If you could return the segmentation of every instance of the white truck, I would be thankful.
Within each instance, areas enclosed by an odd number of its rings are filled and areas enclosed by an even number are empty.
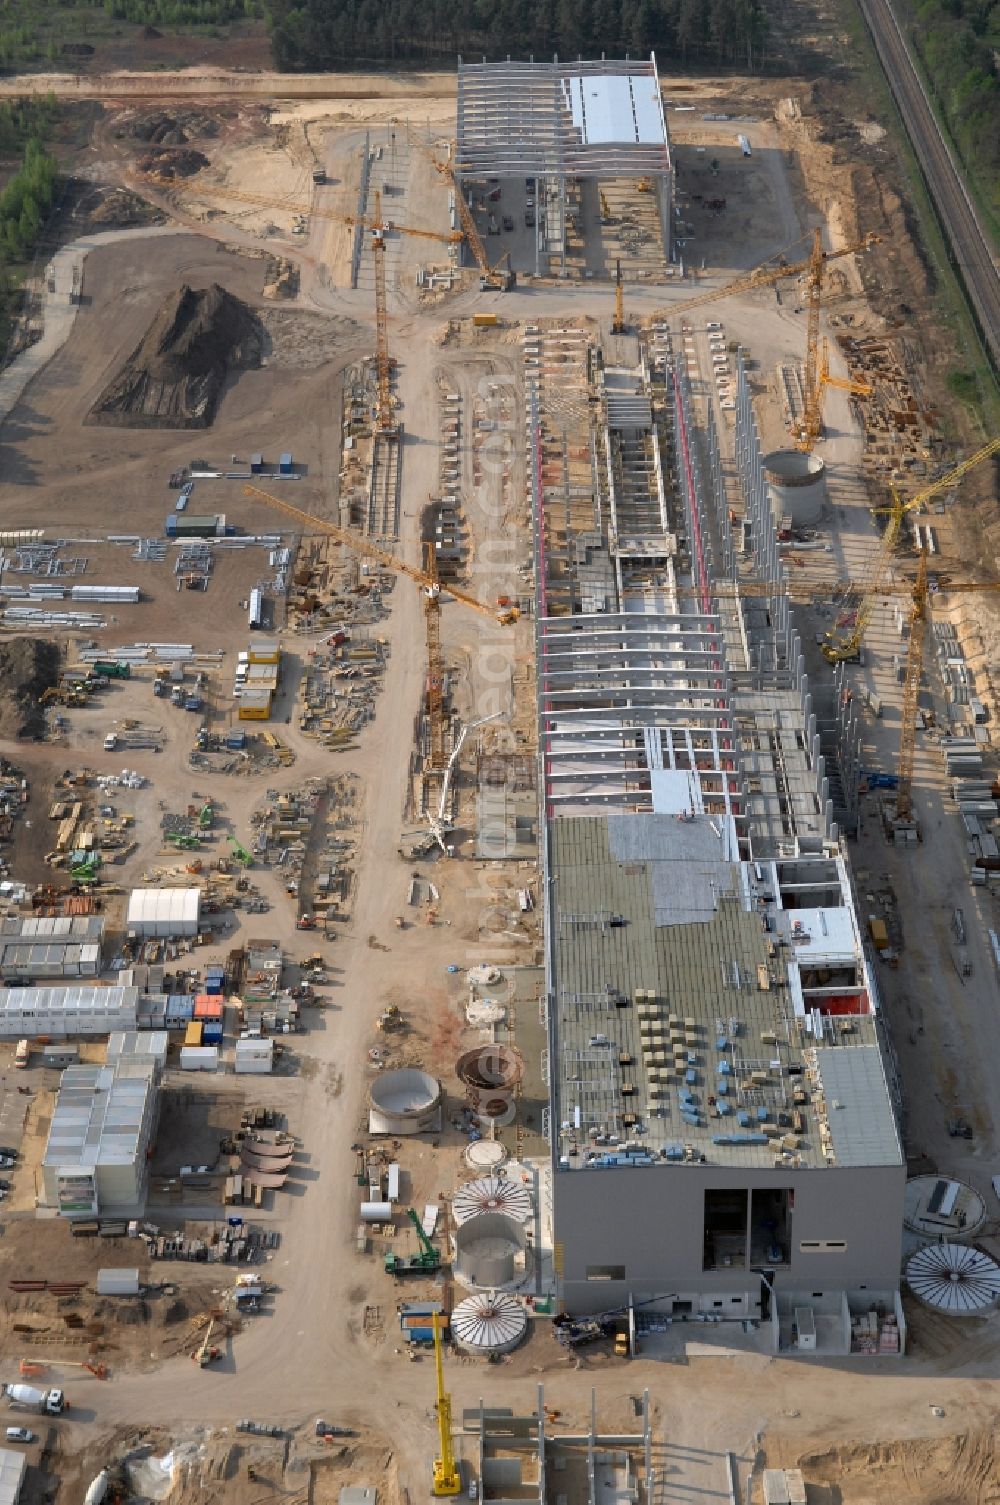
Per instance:
[[[66,1405],[64,1393],[61,1389],[42,1390],[32,1386],[16,1383],[3,1385],[3,1391],[11,1405],[50,1415],[58,1415],[62,1413]]]

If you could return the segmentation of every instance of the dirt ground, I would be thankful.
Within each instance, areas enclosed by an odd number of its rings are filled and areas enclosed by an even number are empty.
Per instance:
[[[441,1078],[449,1103],[440,1134],[389,1145],[415,1208],[448,1195],[465,1175],[456,1058],[480,1037],[465,1021],[465,966],[497,961],[513,981],[526,1051],[538,1009],[539,920],[521,916],[516,891],[536,876],[530,862],[478,863],[473,854],[475,771],[500,738],[530,763],[534,712],[531,621],[506,630],[446,599],[440,621],[456,710],[464,719],[503,712],[501,724],[472,735],[458,778],[457,860],[400,861],[401,832],[416,826],[411,737],[426,674],[421,592],[400,580],[390,599],[385,677],[373,718],[348,751],[330,751],[298,729],[295,693],[311,643],[286,633],[287,669],[273,724],[296,761],[214,772],[189,766],[195,719],[153,696],[149,670],[111,686],[38,747],[0,741],[31,777],[30,817],[15,824],[8,860],[18,876],[44,878],[48,807],[59,775],[79,763],[106,774],[137,767],[148,786],[112,794],[117,811],[134,817],[135,850],[112,874],[116,888],[162,875],[186,882],[184,856],[164,850],[160,817],[207,797],[219,806],[218,834],[205,844],[206,864],[252,834],[252,813],[312,779],[353,772],[361,790],[348,822],[357,850],[346,913],[327,940],[295,930],[296,908],[278,867],[249,870],[267,912],[231,911],[226,930],[175,963],[202,967],[252,936],[275,937],[290,962],[319,949],[329,979],[302,1035],[288,1038],[288,1070],[258,1088],[301,1142],[298,1174],[253,1217],[281,1237],[265,1269],[278,1288],[273,1305],[227,1341],[221,1363],[202,1373],[183,1352],[193,1315],[215,1301],[232,1272],[173,1263],[143,1270],[176,1286],[183,1319],[158,1295],[134,1324],[79,1298],[112,1377],[66,1376],[73,1407],[31,1453],[30,1490],[77,1498],[102,1466],[134,1447],[178,1454],[176,1499],[326,1502],[343,1483],[377,1483],[388,1505],[424,1495],[434,1436],[432,1365],[404,1357],[395,1305],[403,1297],[451,1296],[436,1276],[400,1289],[382,1269],[384,1251],[413,1248],[408,1224],[358,1250],[355,1145],[366,1129],[365,1090],[386,1064],[417,1064]],[[178,233],[101,245],[85,261],[83,302],[69,338],[0,430],[5,527],[55,526],[88,561],[86,577],[139,583],[143,603],[110,609],[100,646],[176,640],[225,655],[207,687],[212,729],[233,723],[232,668],[249,635],[242,601],[270,567],[264,549],[220,551],[208,591],[177,593],[172,561],[143,562],[100,537],[108,531],[159,537],[175,496],[167,477],[197,455],[226,468],[232,454],[292,452],[303,477],[281,494],[320,516],[336,517],[344,372],[374,349],[372,262],[366,252],[356,290],[349,285],[350,230],[336,216],[354,212],[367,127],[397,223],[447,231],[447,190],[425,147],[452,130],[454,79],[345,78],[321,83],[233,74],[231,96],[216,110],[217,81],[209,71],[157,82],[164,96],[151,102],[130,79],[58,84],[105,99],[88,168],[93,180],[138,186],[137,158],[153,145],[201,151],[209,163],[181,186],[141,185],[177,221]],[[627,1421],[631,1395],[649,1386],[666,1455],[662,1505],[728,1489],[723,1454],[735,1452],[743,1482],[763,1443],[768,1462],[798,1462],[833,1505],[892,1491],[913,1502],[995,1499],[998,1317],[960,1327],[910,1306],[910,1357],[823,1367],[676,1342],[662,1362],[642,1357],[626,1370],[604,1350],[568,1357],[540,1319],[520,1351],[491,1367],[450,1355],[446,1367],[455,1405],[534,1405],[539,1381],[570,1427],[584,1424],[593,1385],[603,1425]],[[867,271],[831,285],[833,328],[893,333],[933,288],[892,181],[881,174],[883,139],[860,112],[850,140],[801,81],[666,81],[667,100],[697,104],[695,113],[669,111],[683,191],[725,196],[724,215],[690,201],[688,284],[628,286],[629,316],[646,314],[700,287],[716,286],[826,224],[832,245],[874,228],[884,238]],[[527,590],[520,325],[581,314],[581,284],[537,281],[500,300],[465,283],[433,305],[420,298],[417,269],[448,258],[444,244],[389,234],[387,254],[394,389],[405,434],[399,552],[417,560],[426,499],[441,490],[441,392],[457,395],[462,412],[461,489],[470,543],[466,579],[484,603]],[[944,1133],[960,1058],[988,1102],[993,1007],[985,955],[970,988],[942,979],[927,914],[943,905],[934,866],[911,877],[871,830],[863,834],[858,865],[912,899],[911,950],[885,988],[911,1097],[909,1143],[985,1189],[999,1150],[988,1110],[969,1149]],[[84,426],[94,400],[180,283],[221,286],[257,311],[271,340],[264,367],[231,377],[207,433],[111,431]],[[166,1116],[154,1152],[154,1219],[199,1226],[222,1209],[177,1204],[165,1187],[180,1163],[204,1163],[244,1100],[232,1076],[189,1086],[170,1065]],[[804,570],[798,593],[819,599],[830,580],[861,568],[874,536],[865,493],[854,484],[862,440],[843,394],[829,395],[830,556]],[[774,370],[804,352],[805,321],[792,288],[781,305],[764,293],[719,305],[718,317],[759,363],[761,428],[773,442],[785,441]],[[127,1239],[107,1250],[30,1216],[33,1188],[25,1175],[0,1239],[0,1285],[25,1264],[90,1280],[99,1262],[139,1264]],[[197,481],[191,510],[220,511],[245,532],[273,532],[281,520],[234,481]],[[0,1343],[10,1374],[30,1335],[13,1331],[30,1309],[47,1339],[71,1333],[55,1298],[28,1302],[0,1288]],[[116,721],[156,722],[163,750],[104,753],[103,736]],[[302,274],[298,294],[277,308],[262,293],[270,258],[287,257]],[[732,124],[699,118],[734,101],[753,116],[754,158],[739,153]],[[935,852],[953,884],[962,880],[962,848],[953,815]],[[40,1151],[52,1087],[32,1070],[31,1142]],[[606,325],[614,305],[609,281],[587,284],[587,314]],[[331,1449],[312,1435],[318,1414],[361,1434]],[[241,1415],[284,1426],[281,1440],[233,1433]],[[902,1021],[936,976],[925,1035]],[[942,530],[945,551],[958,560],[967,537],[961,512]],[[607,263],[596,202],[584,206],[587,232]],[[895,725],[865,728],[872,747],[888,758]],[[501,327],[471,333],[468,314],[496,310]],[[888,636],[879,622],[874,653],[888,679]],[[389,1004],[403,1016],[399,1033],[376,1028]],[[928,387],[939,394],[937,356],[928,344]],[[305,236],[291,234],[303,206],[312,209]],[[312,193],[317,162],[330,182]],[[409,903],[414,872],[426,897]]]

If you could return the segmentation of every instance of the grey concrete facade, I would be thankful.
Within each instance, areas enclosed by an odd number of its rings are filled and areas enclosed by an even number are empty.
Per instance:
[[[553,1185],[554,1218],[563,1273],[562,1299],[573,1313],[594,1313],[651,1301],[668,1315],[682,1310],[733,1317],[760,1317],[765,1291],[762,1272],[778,1292],[801,1293],[810,1298],[847,1289],[895,1290],[899,1280],[905,1171],[901,1166],[766,1171],[697,1165],[661,1166],[556,1173]],[[779,1269],[764,1261],[757,1267],[705,1269],[703,1230],[707,1189],[789,1189],[794,1195],[788,1260]],[[593,1279],[594,1270],[624,1265],[624,1280]],[[841,1251],[802,1250],[810,1243],[845,1245]]]

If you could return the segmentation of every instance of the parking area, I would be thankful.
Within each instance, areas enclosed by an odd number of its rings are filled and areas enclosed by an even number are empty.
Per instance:
[[[509,256],[511,269],[523,275],[567,275],[577,277],[613,277],[619,259],[626,282],[662,276],[667,266],[656,194],[650,180],[567,180],[563,195],[557,182],[528,176],[521,178],[490,178],[467,184],[468,196],[490,260],[494,265]]]

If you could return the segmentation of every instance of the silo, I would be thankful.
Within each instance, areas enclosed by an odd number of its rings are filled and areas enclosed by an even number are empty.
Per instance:
[[[790,516],[795,525],[813,526],[820,521],[826,499],[825,463],[817,454],[782,448],[764,456],[763,464],[776,524],[782,517]]]
[[[452,1211],[456,1224],[461,1225],[486,1213],[500,1212],[512,1219],[522,1223],[530,1218],[532,1211],[532,1198],[527,1186],[521,1180],[506,1176],[501,1169],[496,1173],[465,1183],[458,1188],[453,1198]]]
[[[452,1314],[452,1335],[456,1346],[466,1352],[482,1355],[508,1353],[524,1339],[528,1324],[527,1314],[521,1303],[511,1296],[494,1292],[473,1295],[457,1305]]]
[[[455,1258],[454,1273],[463,1282],[481,1289],[493,1289],[513,1284],[523,1279],[527,1270],[527,1240],[522,1224],[501,1212],[485,1212],[460,1225],[454,1233]]]
[[[440,1130],[443,1093],[440,1081],[430,1074],[416,1068],[406,1068],[386,1072],[374,1081],[369,1090],[369,1132],[373,1134],[403,1136]]]

